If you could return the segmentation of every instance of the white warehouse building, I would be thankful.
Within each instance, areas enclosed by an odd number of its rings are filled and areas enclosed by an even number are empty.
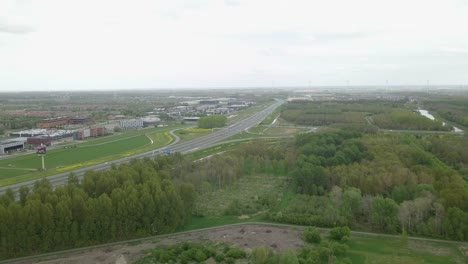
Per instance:
[[[120,120],[120,127],[125,130],[138,129],[143,128],[143,120],[141,119],[129,119],[125,120]]]

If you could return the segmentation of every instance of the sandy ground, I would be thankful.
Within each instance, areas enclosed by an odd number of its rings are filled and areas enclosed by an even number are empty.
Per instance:
[[[302,239],[302,231],[293,228],[255,225],[249,224],[239,226],[222,227],[205,231],[196,231],[189,233],[171,236],[163,238],[150,240],[134,245],[117,245],[80,252],[66,253],[49,259],[44,261],[23,261],[17,263],[66,264],[73,264],[84,263],[89,264],[96,263],[119,264],[132,263],[144,256],[148,250],[156,247],[159,245],[169,245],[184,241],[203,242],[208,241],[221,242],[225,242],[244,249],[248,252],[255,248],[263,245],[269,247],[275,251],[280,252],[289,249],[296,249],[301,247],[305,244]]]

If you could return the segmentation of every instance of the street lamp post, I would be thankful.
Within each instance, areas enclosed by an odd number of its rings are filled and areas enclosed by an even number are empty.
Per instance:
[[[41,169],[43,172],[45,169],[45,154],[39,154],[38,156],[42,157],[41,158],[41,166],[42,164]]]

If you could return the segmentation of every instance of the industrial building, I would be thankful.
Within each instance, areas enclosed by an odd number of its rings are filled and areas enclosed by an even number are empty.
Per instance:
[[[120,120],[120,127],[125,130],[138,129],[143,128],[143,120],[141,119],[129,119],[125,120]]]
[[[216,105],[220,104],[220,100],[200,100],[199,103],[201,105]]]
[[[15,132],[8,134],[12,137],[28,137],[46,136],[52,139],[53,140],[65,138],[70,137],[72,137],[74,132],[71,130],[59,130],[51,129],[53,130],[43,129],[33,129],[29,130],[26,130]]]
[[[0,154],[7,154],[13,151],[24,149],[25,138],[15,138],[17,139],[12,139],[1,141],[0,142]]]
[[[27,138],[27,143],[34,146],[50,146],[52,141],[53,140],[49,137],[45,136],[36,136],[38,137],[33,137]]]
[[[60,118],[55,118],[45,119],[37,123],[36,122],[36,127],[39,128],[44,128],[42,129],[49,128],[58,127],[66,125],[70,124],[69,123],[69,119],[64,117],[58,117]]]
[[[199,117],[185,117],[184,116],[183,121],[190,122],[196,122],[201,118]]]
[[[12,132],[8,135],[11,137],[33,137],[41,135],[45,135],[47,132],[47,130],[45,129],[32,129],[28,130],[24,130],[15,132]]]
[[[73,134],[73,138],[76,140],[82,140],[91,137],[98,137],[106,135],[108,133],[106,128],[104,127],[93,127],[95,128],[82,129],[74,132]]]
[[[91,124],[95,124],[95,120],[91,118],[87,117],[67,118],[69,117],[60,117],[56,118],[53,118],[45,119],[37,123],[36,122],[36,127],[39,128],[50,128],[61,127],[67,125]]]
[[[71,118],[68,120],[68,124],[74,125],[77,124],[94,124],[95,122],[96,121],[92,118],[86,117],[82,117],[80,118]]]
[[[93,137],[97,137],[104,136],[107,132],[106,128],[104,127],[93,127],[95,128],[90,128],[90,136]]]
[[[160,118],[154,115],[149,115],[151,116],[147,116],[143,118],[142,117],[143,123],[143,127],[155,126],[159,125],[160,121]]]

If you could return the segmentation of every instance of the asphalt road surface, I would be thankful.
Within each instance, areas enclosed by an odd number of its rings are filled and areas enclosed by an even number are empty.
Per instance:
[[[184,154],[208,148],[213,146],[225,139],[250,128],[260,123],[278,107],[285,101],[277,99],[275,103],[264,109],[234,124],[203,137],[188,141],[179,142],[177,141],[170,145],[165,147],[128,157],[92,166],[50,176],[46,177],[54,187],[64,185],[68,182],[68,176],[73,172],[80,180],[87,170],[102,170],[109,169],[113,163],[117,165],[121,163],[127,162],[132,159],[138,158],[151,157],[164,154],[168,148],[172,153],[177,152]],[[31,190],[38,179],[35,180],[27,181],[7,186],[0,187],[0,195],[5,193],[6,189],[11,189],[17,196],[19,187],[26,186]]]

